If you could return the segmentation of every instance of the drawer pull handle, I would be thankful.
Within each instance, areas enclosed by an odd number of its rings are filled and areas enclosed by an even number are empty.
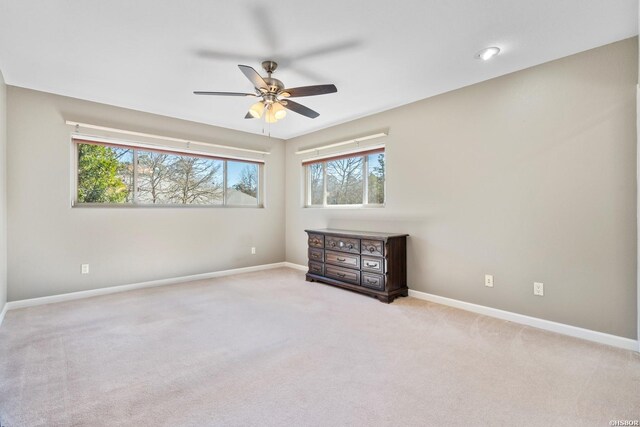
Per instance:
[[[368,267],[376,267],[376,268],[378,267],[378,263],[371,263],[367,262],[366,265]]]
[[[349,247],[349,249],[353,249],[353,244],[350,244]]]
[[[346,260],[345,258],[341,258],[337,257],[337,261],[341,262],[345,262]]]
[[[344,278],[346,275],[342,273],[336,273],[338,276]]]
[[[312,255],[314,258],[318,258],[319,256],[320,255],[316,253],[312,253]]]
[[[336,245],[336,244],[333,240],[331,243],[332,248],[333,247],[337,246]]]
[[[376,251],[376,248],[373,246],[372,245],[369,249],[370,252],[372,253]]]
[[[367,283],[372,284],[377,284],[377,281],[376,280],[372,280],[367,278],[367,280],[366,278]]]

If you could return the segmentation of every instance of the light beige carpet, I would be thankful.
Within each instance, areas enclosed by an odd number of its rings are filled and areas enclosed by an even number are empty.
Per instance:
[[[608,425],[611,419],[640,419],[640,357],[636,354],[409,298],[400,298],[390,306],[357,294],[316,283],[305,282],[303,272],[280,269],[9,311],[0,330],[0,421],[3,426],[292,426],[378,426],[483,425],[528,426]]]

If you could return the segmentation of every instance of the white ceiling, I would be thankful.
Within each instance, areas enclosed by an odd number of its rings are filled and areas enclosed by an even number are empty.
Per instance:
[[[638,34],[638,0],[372,0],[366,1],[238,0],[218,1],[206,0],[176,1],[165,0],[0,0],[0,67],[8,84],[260,134],[265,124],[242,118],[253,101],[249,98],[199,97],[192,94],[193,90],[251,92],[251,85],[235,65],[244,63],[261,71],[260,61],[272,58],[281,64],[274,76],[290,87],[334,82],[339,93],[296,100],[320,112],[320,117],[312,120],[290,112],[285,119],[271,126],[271,136],[289,138],[414,101]],[[486,63],[474,59],[474,53],[487,46],[499,46],[503,54]]]

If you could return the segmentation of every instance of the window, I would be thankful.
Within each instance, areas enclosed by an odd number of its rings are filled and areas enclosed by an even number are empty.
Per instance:
[[[227,161],[227,186],[226,190],[227,194],[227,200],[229,204],[238,205],[253,205],[256,203],[258,190],[258,165],[237,161]]]
[[[316,207],[339,206],[383,206],[385,199],[385,157],[384,148],[360,153],[307,162],[303,163],[306,174],[306,192],[305,205]]]
[[[75,205],[107,204],[111,205],[180,206],[260,206],[260,175],[263,169],[259,163],[203,156],[192,154],[106,144],[91,141],[75,140],[77,148],[77,189],[75,197]]]

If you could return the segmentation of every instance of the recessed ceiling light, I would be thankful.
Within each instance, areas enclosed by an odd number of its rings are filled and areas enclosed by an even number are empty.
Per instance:
[[[496,47],[488,47],[478,52],[475,56],[477,59],[481,59],[485,61],[486,61],[492,58],[500,53],[500,48]]]

